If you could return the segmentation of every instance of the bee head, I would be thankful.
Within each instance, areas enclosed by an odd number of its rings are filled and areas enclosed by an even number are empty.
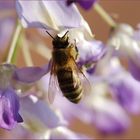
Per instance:
[[[69,44],[68,40],[69,38],[67,33],[70,31],[68,31],[61,37],[60,37],[57,35],[52,42],[54,47],[54,48],[59,49],[67,48]]]

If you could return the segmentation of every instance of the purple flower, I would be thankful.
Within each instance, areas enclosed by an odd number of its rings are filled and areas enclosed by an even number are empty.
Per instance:
[[[76,106],[75,106],[64,99],[63,99],[63,103],[60,104],[60,100],[56,99],[54,105],[62,110],[63,115],[70,121],[73,119],[71,118],[77,118],[86,123],[96,127],[100,132],[108,134],[116,133],[120,133],[125,131],[129,127],[130,123],[129,117],[120,105],[111,100],[99,95],[97,95],[93,97],[91,96],[87,97],[87,99],[82,102]],[[99,92],[95,91],[94,93],[90,93],[93,94],[100,94]],[[69,110],[69,112],[66,112],[66,110]],[[74,109],[76,113],[73,112]],[[60,98],[61,99],[62,101],[62,98]],[[85,112],[87,113],[82,113]],[[102,86],[101,88],[103,88]]]
[[[128,128],[130,123],[130,121],[126,113],[121,106],[117,103],[113,101],[110,100],[112,99],[106,99],[105,94],[109,93],[106,87],[106,82],[103,86],[103,83],[97,84],[94,83],[93,89],[84,99],[77,105],[76,106],[70,102],[58,93],[55,95],[57,96],[54,101],[53,106],[60,109],[62,112],[64,117],[65,117],[70,123],[73,118],[77,118],[84,122],[88,124],[92,124],[93,126],[97,125],[96,126],[101,132],[110,134],[111,133],[117,133],[122,132]],[[43,86],[44,85],[48,85],[48,77],[46,76],[41,80],[42,84],[44,82]],[[47,86],[41,88],[45,88],[43,89],[44,93],[46,91],[47,93]],[[85,112],[87,113],[82,113]]]
[[[132,60],[130,59],[128,62],[128,66],[129,70],[132,75],[136,80],[140,81],[140,74],[139,73],[140,69],[140,65],[138,61],[135,61],[139,59]]]
[[[83,8],[86,10],[90,9],[96,2],[98,0],[67,0],[67,4],[68,6],[72,4],[73,3],[77,3]]]
[[[82,26],[83,22],[84,19],[83,19],[78,10],[74,5],[68,8],[63,1],[47,1],[43,0],[37,1],[27,1],[17,0],[16,2],[16,6],[17,12],[22,23],[24,27],[36,27],[49,29],[58,30],[64,29],[64,27],[69,28],[79,27]]]
[[[140,77],[139,73],[140,69],[140,64],[138,60],[140,59],[140,46],[138,38],[136,40],[136,32],[130,25],[124,24],[120,24],[114,31],[112,34],[112,35],[108,42],[108,45],[115,48],[117,53],[118,55],[119,53],[119,57],[124,59],[125,58],[128,62],[128,69],[132,75],[136,80],[140,80]]]
[[[87,67],[87,72],[92,74],[95,70],[96,63],[104,56],[106,52],[106,48],[104,44],[100,41],[95,41],[97,40],[92,41],[88,41],[84,40],[80,42],[77,45],[80,56],[79,55],[78,63],[80,67],[85,66]]]
[[[1,113],[0,118],[0,127],[7,129],[13,129],[11,128],[15,127],[16,123],[23,122],[23,121],[19,113],[18,114],[19,108],[19,103],[18,98],[16,94],[15,90],[10,87],[4,90],[1,89],[0,98],[0,115]]]
[[[112,101],[107,99],[99,100],[102,102],[99,102],[99,103],[95,105],[95,109],[96,109],[94,113],[95,119],[94,117],[94,122],[96,126],[101,132],[106,134],[115,133],[120,133],[124,131],[129,127],[130,123],[129,117],[127,116],[126,112],[122,109],[120,105],[115,103],[115,102]]]
[[[62,117],[61,114],[58,109],[56,110],[52,109],[45,101],[40,100],[34,96],[31,96],[23,98],[20,100],[21,106],[21,113],[24,119],[24,124],[32,133],[32,137],[33,139],[35,134],[36,138],[54,139],[58,139],[81,138],[86,138],[88,137],[79,134],[75,134],[75,133],[71,131],[66,127],[67,123]]]
[[[77,62],[79,66],[79,67],[86,66],[89,73],[93,73],[93,72],[95,69],[95,65],[99,60],[103,58],[103,57],[106,53],[107,51],[106,47],[102,42],[97,40],[93,40],[93,38],[92,38],[87,34],[86,33],[84,30],[85,29],[70,29],[68,33],[69,41],[69,43],[72,43],[76,45],[78,49],[78,54],[79,54]],[[60,37],[63,36],[63,35],[65,31],[62,32],[58,34]]]
[[[104,82],[108,89],[108,91],[115,100],[116,101],[126,110],[131,113],[136,114],[140,113],[140,93],[139,95],[140,90],[139,85],[140,87],[140,82],[133,78],[131,74],[126,71],[121,64],[118,58],[116,57],[109,57],[105,62],[101,64],[99,68],[98,65],[96,68],[97,72],[102,71],[104,71],[99,73],[102,74],[99,82]],[[100,61],[104,61],[104,58],[103,60]],[[103,68],[105,69],[102,69]]]
[[[28,97],[21,98],[20,102],[21,104],[21,113],[24,119],[25,126],[26,124],[30,130],[33,131],[37,130],[39,133],[42,129],[42,131],[46,131],[45,129],[49,128],[50,129],[57,128],[55,127],[65,125],[68,123],[58,115],[56,111],[52,109],[51,108],[45,101],[40,100],[34,96],[32,95],[31,95]]]
[[[50,69],[49,66],[50,65],[44,65],[46,66],[38,67],[29,67],[17,68],[13,76],[14,79],[21,82],[26,83],[32,83],[38,81],[43,76],[47,73],[48,73]]]
[[[110,79],[110,76],[108,77],[109,85],[111,89],[113,97],[117,100],[120,105],[122,106],[128,111],[135,114],[140,113],[140,93],[139,95],[140,89],[140,82],[136,80],[126,71],[122,68],[120,66],[120,70],[119,68],[116,72],[115,71],[113,75],[115,75],[113,79]],[[112,71],[114,71],[113,68]]]
[[[116,133],[120,133],[125,131],[129,126],[130,125],[130,121],[128,116],[123,108],[117,103],[112,100],[107,98],[106,96],[108,96],[108,88],[106,84],[107,83],[101,82],[97,82],[99,83],[94,84],[94,85],[92,88],[91,94],[88,95],[83,102],[83,108],[87,108],[87,110],[89,110],[91,118],[90,120],[89,118],[91,124],[95,125],[100,132],[108,134]],[[91,114],[92,112],[92,116]]]
[[[19,112],[19,100],[17,94],[16,83],[17,82],[25,83],[26,84],[35,82],[40,79],[43,75],[47,73],[48,67],[49,66],[40,68],[38,67],[32,67],[18,68],[15,66],[11,64],[1,64],[0,67],[0,105],[0,115],[1,113],[0,120],[0,127],[7,129],[12,129],[15,125],[17,122],[21,122],[23,121],[21,117],[18,112]]]

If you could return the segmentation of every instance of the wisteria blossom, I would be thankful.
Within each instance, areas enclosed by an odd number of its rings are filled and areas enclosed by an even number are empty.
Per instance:
[[[115,75],[113,80],[108,78],[108,84],[112,93],[112,95],[118,102],[121,106],[122,106],[129,112],[136,114],[140,113],[140,109],[139,105],[140,101],[140,96],[139,91],[140,91],[139,87],[140,85],[139,81],[138,81],[132,77],[132,75],[125,70],[118,62],[120,62],[115,58],[114,57],[111,63],[113,64],[110,65],[112,65],[111,71],[115,71],[113,72],[114,73],[110,72],[111,75]],[[112,66],[114,65],[115,62],[117,67]]]
[[[22,23],[24,27],[36,27],[45,29],[49,30],[53,29],[52,30],[60,31],[63,30],[67,28],[73,28],[80,27],[85,29],[85,32],[88,32],[90,37],[91,36],[92,36],[91,30],[90,29],[86,21],[85,21],[75,5],[70,6],[69,9],[63,1],[47,1],[43,0],[39,1],[34,1],[26,2],[28,1],[17,0],[16,3],[17,12]],[[32,7],[32,9],[29,8]],[[29,13],[30,10],[30,15]]]
[[[85,105],[88,103],[84,102],[82,105],[78,105],[85,111],[85,110],[90,112],[87,113],[91,115],[88,115],[82,116],[82,120],[87,121],[88,119],[89,123],[93,123],[101,132],[108,133],[116,133],[121,132],[127,129],[130,123],[129,122],[129,118],[121,106],[122,104],[119,102],[121,105],[118,104],[118,102],[114,103],[114,102],[101,96],[96,96],[94,97],[88,97],[92,99],[91,103],[91,105]],[[69,30],[69,37],[70,41],[74,41],[74,38],[79,51],[80,56],[78,61],[80,61],[78,63],[83,66],[84,65],[93,66],[91,70],[93,71],[95,70],[95,66],[94,64],[98,61],[104,56],[106,51],[105,46],[99,41],[91,40],[90,41],[88,36],[86,35],[81,34],[86,32],[80,32],[85,30],[79,26],[75,26],[75,29],[71,29],[72,25]],[[26,22],[26,25],[30,27],[31,26],[43,28],[45,23],[46,29],[53,29],[48,26],[49,24],[39,19],[33,19],[40,23],[36,25],[32,18],[27,19],[26,13],[25,13],[18,8],[18,12],[20,16],[22,22],[25,26],[24,22],[25,22],[24,18],[25,18],[30,22]],[[106,81],[105,85],[108,86],[108,90],[105,92],[109,92],[109,90],[114,91],[115,87],[113,87],[113,82],[111,81]],[[42,85],[41,88],[38,89],[43,90],[44,94],[46,93],[48,88],[46,87],[46,89],[40,89],[44,87],[42,82],[39,86]],[[18,2],[17,7],[20,5],[24,10],[24,3]],[[105,103],[100,106],[96,102],[97,99],[103,103]],[[109,112],[109,106],[116,108],[116,112],[113,112],[112,108],[111,107]],[[78,109],[78,107],[73,107],[76,110],[80,112],[78,113],[83,112]],[[63,30],[62,34],[59,32],[59,37],[63,36],[64,32]],[[104,78],[108,80],[107,77],[108,77],[113,73],[109,74],[104,77]],[[120,115],[122,116],[117,117],[117,109]],[[65,24],[63,29],[65,29],[66,31],[67,30]],[[134,103],[132,100],[131,104],[133,107]],[[71,8],[72,8],[73,4],[71,6],[66,9]],[[62,107],[60,104],[60,108],[64,108],[66,106]],[[92,102],[95,98],[94,105]],[[47,76],[47,81],[49,81],[49,79]],[[114,85],[116,82],[114,78],[114,80]],[[90,72],[89,77],[90,77],[90,74],[94,74]],[[44,17],[42,15],[38,17]],[[59,29],[60,29],[59,23],[58,25]],[[122,101],[123,104],[126,101]],[[102,67],[106,65],[109,66],[106,64],[102,66]],[[58,103],[56,106],[59,107]],[[47,86],[47,84],[49,82],[45,83]],[[101,68],[100,72],[103,69]],[[89,99],[86,101],[89,102]],[[97,70],[98,72],[98,68],[97,66]],[[117,87],[115,88],[117,89],[119,88]],[[124,124],[124,120],[126,121]],[[61,31],[62,29],[61,27],[61,30],[58,30]],[[69,107],[69,108],[73,108],[71,107]],[[108,110],[105,109],[108,108]],[[92,82],[92,77],[91,79]],[[100,118],[99,120],[97,119]],[[100,121],[103,120],[102,122]],[[109,122],[107,123],[104,122]]]
[[[84,138],[89,138],[81,134],[77,134],[73,132],[67,128],[67,121],[64,120],[61,115],[61,112],[57,110],[53,110],[50,106],[43,101],[37,99],[35,96],[31,95],[29,97],[25,97],[20,100],[21,107],[20,109],[21,115],[22,115],[24,119],[24,123],[20,126],[19,125],[17,130],[17,127],[11,131],[11,133],[12,137],[17,138],[23,137],[28,138],[50,139],[64,139],[75,138],[79,139]],[[17,133],[18,131],[18,135]]]
[[[89,138],[81,134],[77,134],[68,129],[67,126],[68,122],[64,119],[59,109],[57,110],[52,109],[46,102],[39,100],[34,96],[32,95],[28,97],[26,97],[21,99],[20,103],[21,103],[21,113],[24,118],[24,123],[23,127],[27,128],[32,134],[34,138],[38,138],[53,139],[63,139],[78,138],[76,139],[85,138]],[[32,113],[32,114],[30,113],[31,111]]]
[[[1,114],[1,118],[0,116],[1,123],[0,125],[2,128],[11,129],[14,127],[17,122],[22,122],[23,120],[20,115],[19,112],[20,105],[19,104],[19,99],[17,93],[18,93],[15,84],[16,86],[16,82],[31,83],[35,82],[35,81],[40,79],[46,72],[47,69],[45,67],[43,68],[36,67],[24,68],[16,68],[16,66],[11,64],[1,64],[0,67],[0,78],[1,76],[0,85],[0,99],[1,109],[0,107]]]
[[[71,14],[64,15],[63,18],[58,18],[55,23],[57,23],[58,30],[61,31],[62,29],[60,24],[64,23],[63,24],[63,31],[58,34],[60,37],[63,36],[64,32],[66,32],[69,28],[69,34],[68,32],[69,38],[69,42],[73,42],[76,41],[76,44],[79,50],[79,54],[81,54],[78,62],[81,66],[85,64],[85,63],[89,64],[88,63],[92,65],[93,62],[97,62],[98,60],[102,58],[105,53],[105,49],[106,50],[104,46],[101,42],[98,42],[102,45],[96,45],[91,37],[91,33],[90,29],[88,25],[77,10],[74,4],[70,7],[67,7],[63,2],[59,2],[55,3],[55,2],[40,1],[38,5],[38,2],[30,2],[30,4],[35,6],[36,9],[41,8],[41,5],[39,4],[43,3],[44,5],[56,3],[53,6],[52,10],[54,14],[59,14],[54,10],[56,10],[55,6],[56,4],[56,7],[64,7],[60,10],[64,10],[68,12],[71,11]],[[49,22],[43,20],[41,19],[47,17],[48,13],[46,12],[45,11],[46,15],[42,15],[41,11],[39,9],[38,12],[38,16],[31,12],[32,16],[29,17],[26,12],[28,8],[29,7],[25,7],[26,3],[19,0],[16,4],[17,4],[17,11],[23,25],[23,26],[28,27],[35,27],[44,28],[48,30],[52,30],[51,29],[55,30],[55,28],[54,26],[50,27]],[[78,23],[78,24],[74,22],[76,21],[71,19],[71,22],[66,18],[71,17],[71,16],[72,14],[73,16],[72,17],[75,18]],[[92,66],[91,71],[93,71],[94,67],[95,66]],[[88,57],[88,60],[85,61],[85,57]],[[65,23],[66,24],[68,29],[66,29]],[[63,21],[67,21],[69,23],[67,23]],[[75,26],[70,26],[73,24]],[[45,7],[45,8],[49,9],[46,7]],[[21,7],[22,9],[22,10],[20,9]],[[56,15],[55,19],[57,17]],[[36,18],[39,17],[39,19]],[[53,13],[52,16],[53,18]],[[72,12],[73,10],[73,14]],[[57,21],[58,19],[58,23]],[[85,52],[86,50],[86,54]]]
[[[100,132],[109,134],[112,133],[120,133],[126,130],[130,124],[130,121],[128,116],[127,115],[127,114],[119,104],[114,102],[110,99],[108,99],[103,95],[107,93],[106,92],[104,86],[100,85],[95,85],[99,88],[102,88],[102,91],[95,91],[97,90],[93,88],[93,91],[91,91],[91,94],[94,94],[81,101],[81,103],[76,106],[69,102],[63,97],[62,98],[60,94],[58,94],[56,99],[55,100],[54,105],[55,107],[59,107],[62,111],[63,115],[70,121],[74,118],[80,119],[82,121],[88,124],[92,124],[92,125],[97,127],[97,128]],[[63,99],[63,103],[59,103],[62,101]],[[76,113],[72,111],[75,110],[76,112]],[[83,115],[83,112],[87,112],[85,113]],[[66,111],[69,109],[69,112]],[[115,110],[112,109],[115,108]],[[117,115],[120,114],[120,116]],[[97,95],[100,94],[102,95]]]
[[[124,108],[129,112],[136,114],[139,114],[140,109],[139,104],[140,100],[139,91],[139,81],[138,81],[125,69],[124,68],[121,64],[119,58],[115,57],[108,57],[107,60],[104,59],[102,64],[100,67],[100,65],[96,67],[96,69],[102,76],[99,81],[105,81],[105,84],[108,88],[110,94],[111,91],[111,96]],[[105,65],[104,66],[104,68],[103,73],[101,69],[100,71],[102,65]],[[109,62],[108,63],[108,64],[105,63]],[[109,78],[112,77],[114,78]]]
[[[67,0],[67,4],[68,6],[72,4],[73,3],[77,3],[83,8],[86,10],[90,9],[97,0]]]
[[[108,13],[101,6],[104,2],[96,0],[33,0],[29,1],[23,0],[0,1],[0,48],[1,50],[0,63],[0,136],[4,139],[51,139],[95,139],[99,137],[103,139],[107,136],[116,134],[120,136],[130,128],[134,124],[131,120],[132,117],[140,114],[140,78],[139,74],[140,66],[139,60],[140,32],[139,24],[137,30],[127,23],[116,23],[112,18],[110,9],[107,9]],[[53,68],[51,64],[53,60],[54,44],[55,39],[64,36],[65,33],[68,38],[68,43],[75,48],[76,57],[74,59],[77,69],[76,71],[72,71],[81,83],[81,91],[82,97],[78,104],[74,104],[67,99],[62,92],[59,86],[60,84],[57,78],[57,73],[52,77]],[[102,27],[100,29],[103,36],[108,35],[105,41],[100,40],[99,35],[96,30],[92,33],[96,27],[96,22],[102,22],[102,19],[110,26],[105,28],[109,31],[107,34],[103,32]],[[76,79],[72,77],[74,80],[72,86],[77,87]],[[67,67],[73,68],[72,63],[68,63]],[[92,134],[90,135],[87,128],[88,126]],[[91,16],[95,9],[96,15]],[[54,99],[50,102],[49,96]],[[77,125],[82,122],[84,126]],[[65,51],[65,47],[59,50]],[[98,15],[102,18],[93,17]],[[79,91],[74,91],[75,95]],[[122,18],[119,14],[118,18]],[[53,84],[49,82],[52,80]],[[68,90],[70,94],[71,89]],[[95,134],[97,130],[99,133]],[[117,19],[115,20],[122,21]]]
[[[118,50],[116,51],[120,56],[120,58],[126,59],[128,63],[128,67],[131,74],[133,75],[135,79],[139,80],[140,79],[139,76],[139,72],[140,66],[139,61],[136,61],[139,59],[140,49],[139,45],[139,41],[140,40],[136,39],[136,35],[135,32],[136,32],[130,25],[126,24],[121,24],[116,27],[116,28],[112,33],[112,35],[108,42],[108,45],[111,46],[115,47]]]

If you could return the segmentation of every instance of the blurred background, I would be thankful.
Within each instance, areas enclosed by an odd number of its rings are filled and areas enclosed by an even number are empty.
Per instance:
[[[136,29],[138,24],[140,23],[140,0],[100,0],[99,3],[107,12],[117,23],[125,23],[129,24],[135,28]],[[90,126],[87,126],[81,122],[80,122],[77,120],[75,120],[71,127],[73,130],[78,131],[85,133],[90,136],[95,138],[104,139],[140,139],[140,115],[136,116],[132,116],[132,123],[131,127],[127,131],[122,134],[112,135],[103,135],[97,131],[97,130]],[[88,22],[92,30],[95,35],[95,38],[104,42],[106,42],[107,38],[109,37],[110,27],[98,14],[94,9],[90,9],[90,10],[85,12],[80,6],[79,8],[82,14]],[[77,123],[78,121],[78,125]]]
[[[99,3],[117,23],[126,23],[131,25],[135,28],[136,28],[140,21],[140,0],[100,0]],[[132,120],[132,124],[130,128],[127,129],[129,130],[121,134],[113,135],[104,135],[98,132],[97,129],[92,126],[85,124],[79,120],[75,120],[71,123],[70,128],[76,132],[81,132],[93,138],[100,139],[140,139],[140,131],[139,133],[140,125],[140,115],[136,115],[138,116],[131,116]],[[109,36],[110,28],[108,24],[103,20],[93,8],[87,11],[84,10],[80,7],[78,7],[81,12],[81,13],[87,21],[89,23],[90,27],[95,35],[95,39],[103,41],[105,43],[107,39]],[[39,41],[43,38],[45,43],[49,46],[51,47],[51,38],[49,38],[45,39],[45,36],[41,34],[37,33],[38,32],[34,29],[28,29],[24,31],[28,33],[27,34],[28,39]],[[34,65],[41,65],[46,63],[46,59],[43,59],[45,58],[39,56],[36,52],[32,51],[32,56],[34,63]],[[21,50],[19,50],[17,64],[20,66],[24,66],[25,64]],[[8,46],[0,52],[0,57],[1,63],[4,58],[9,46],[10,42],[6,45]],[[10,132],[7,132],[7,130],[2,130],[1,128],[0,133],[3,134],[1,133],[5,134],[10,135]],[[13,9],[13,17],[16,18],[16,13]],[[4,1],[5,0],[0,0],[0,1]],[[7,2],[11,2],[9,1],[7,0]],[[82,112],[85,113],[87,112]]]

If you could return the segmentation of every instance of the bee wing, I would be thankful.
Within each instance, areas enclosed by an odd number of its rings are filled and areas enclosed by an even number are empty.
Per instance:
[[[61,92],[61,90],[60,90],[57,78],[56,71],[56,66],[54,62],[52,60],[51,64],[51,68],[49,81],[48,92],[48,100],[50,104],[52,104],[54,100],[56,93]]]
[[[49,80],[48,93],[48,100],[50,104],[52,104],[54,100],[56,94],[55,87],[57,86],[56,83],[56,79],[57,81],[55,71],[56,67],[55,69],[55,65],[52,59],[50,63],[51,67],[50,76]]]
[[[83,72],[79,67],[74,59],[72,57],[71,62],[73,64],[70,64],[74,67],[73,68],[74,71],[81,81],[82,86],[83,90],[84,95],[85,94],[87,94],[91,91],[91,87],[90,82],[87,78],[85,74]]]

